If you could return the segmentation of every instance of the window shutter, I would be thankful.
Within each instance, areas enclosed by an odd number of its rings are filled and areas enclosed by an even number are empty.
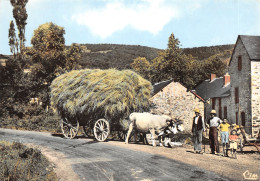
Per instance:
[[[239,88],[237,86],[235,89],[235,104],[238,104],[239,102]]]
[[[227,119],[227,106],[225,106],[224,109],[224,119]]]
[[[236,112],[236,125],[238,125],[238,112]]]
[[[245,112],[241,112],[241,113],[242,126],[246,127],[245,126],[245,121],[246,123],[245,116]]]
[[[240,56],[242,55],[238,56],[238,71],[241,71],[242,69],[242,56]]]
[[[219,116],[222,120],[222,111],[221,102],[221,98],[219,98]]]
[[[216,99],[214,98],[212,98],[212,109],[215,109],[215,105]]]

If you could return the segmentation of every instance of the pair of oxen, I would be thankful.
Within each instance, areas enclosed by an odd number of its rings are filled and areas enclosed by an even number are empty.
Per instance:
[[[164,140],[165,136],[167,138],[167,135],[172,134],[176,134],[184,130],[183,126],[183,122],[179,120],[174,120],[168,116],[164,115],[156,115],[149,113],[134,113],[130,114],[129,119],[130,123],[129,128],[125,142],[127,145],[130,136],[133,130],[135,130],[138,132],[143,133],[144,137],[144,142],[148,143],[148,142],[145,135],[147,133],[151,133],[151,137],[153,146],[156,146],[156,139],[159,139],[159,142],[160,146],[165,146],[169,144],[169,139],[168,139]],[[164,144],[161,144],[163,140]]]

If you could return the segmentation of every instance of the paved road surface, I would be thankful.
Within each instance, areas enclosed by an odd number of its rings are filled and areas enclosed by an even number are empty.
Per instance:
[[[135,180],[219,180],[228,180],[214,173],[189,165],[173,160],[161,156],[143,152],[135,151],[128,149],[113,146],[106,143],[97,142],[90,139],[76,139],[70,140],[55,136],[48,133],[44,133],[25,131],[21,131],[5,129],[0,128],[0,140],[4,140],[25,143],[29,143],[37,145],[41,147],[47,147],[60,153],[61,152],[65,155],[66,159],[70,161],[72,168],[81,180],[121,180],[119,181],[128,180],[130,181]]]

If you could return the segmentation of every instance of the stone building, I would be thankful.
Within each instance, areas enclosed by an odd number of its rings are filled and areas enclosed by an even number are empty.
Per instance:
[[[216,109],[219,117],[223,118],[227,118],[231,123],[235,123],[239,125],[243,125],[247,133],[253,135],[251,136],[256,136],[260,128],[260,36],[248,36],[240,35],[237,39],[231,58],[228,71],[230,75],[225,75],[224,78],[216,78],[216,80],[224,82],[230,80],[230,85],[225,86],[221,88],[220,87],[216,88],[212,83],[215,81],[210,81],[206,80],[201,84],[195,88],[195,92],[207,101],[210,105],[205,104],[205,109],[208,115],[209,110],[214,108]],[[205,85],[203,84],[207,84],[207,89],[202,90],[201,86]],[[218,95],[219,92],[215,90],[224,91],[224,94]]]
[[[205,102],[204,109],[204,116],[205,120],[208,120],[212,109],[216,110],[217,114],[217,116],[221,118],[222,119],[227,119],[230,121],[231,117],[229,112],[228,109],[230,106],[230,76],[227,74],[223,77],[216,78],[216,74],[211,74],[211,77],[203,82],[195,88],[195,92],[205,100],[208,100]]]
[[[229,71],[231,78],[231,108],[230,106],[232,116],[236,123],[245,126],[247,132],[253,135],[257,134],[260,124],[260,36],[242,36],[238,36],[236,44],[234,49],[232,55],[229,65]]]
[[[195,107],[196,108],[200,109],[202,116],[204,113],[204,104],[203,102],[204,100],[194,93],[190,91],[189,91],[181,84],[172,80],[168,80],[156,84],[152,87],[154,88],[152,99],[153,107],[151,110],[152,113],[159,114],[164,114],[169,115],[173,118],[181,119],[184,123],[184,127],[186,131],[191,131],[192,121],[193,117],[195,116],[194,111]]]

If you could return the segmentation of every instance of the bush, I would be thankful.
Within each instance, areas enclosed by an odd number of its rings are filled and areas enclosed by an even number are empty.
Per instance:
[[[15,115],[11,116],[3,117],[0,118],[0,127],[4,128],[19,129],[41,131],[60,132],[59,120],[60,118],[57,113],[53,113],[53,111],[52,110],[46,111],[36,108],[37,109],[32,109],[25,111],[25,113],[22,119]]]
[[[12,143],[0,141],[0,171],[1,169],[0,176],[0,180],[58,180],[56,175],[53,171],[53,169],[47,159],[43,156],[39,150],[31,148],[25,146],[20,143]]]

